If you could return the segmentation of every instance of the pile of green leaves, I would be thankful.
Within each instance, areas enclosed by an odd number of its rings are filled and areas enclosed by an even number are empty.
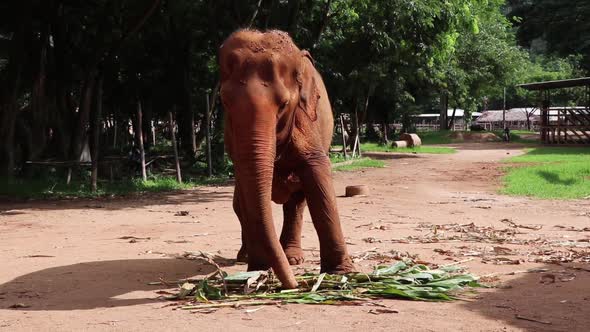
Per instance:
[[[169,299],[191,299],[195,304],[182,307],[190,310],[207,308],[285,303],[316,304],[333,304],[359,302],[374,299],[394,298],[411,300],[434,301],[449,301],[455,299],[458,292],[468,287],[479,287],[476,275],[460,273],[461,269],[456,267],[443,267],[436,269],[431,269],[425,265],[401,261],[389,266],[377,266],[371,274],[358,273],[345,275],[315,274],[306,274],[296,277],[300,288],[292,290],[280,290],[280,283],[267,271],[243,272],[229,276],[220,270],[211,276],[202,280],[191,280],[184,283],[177,294]]]

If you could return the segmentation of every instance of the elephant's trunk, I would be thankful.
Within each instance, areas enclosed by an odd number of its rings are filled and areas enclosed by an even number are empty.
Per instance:
[[[240,133],[238,137],[233,138],[233,155],[236,180],[236,185],[238,186],[240,210],[247,241],[249,270],[256,270],[270,266],[274,271],[285,288],[294,288],[298,285],[278,238],[274,225],[271,206],[271,198],[276,139],[275,121],[270,120],[264,121],[259,118],[245,125],[236,123],[234,124],[243,128],[235,131]]]

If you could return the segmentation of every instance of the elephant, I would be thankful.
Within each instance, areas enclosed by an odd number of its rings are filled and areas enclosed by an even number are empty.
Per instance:
[[[309,52],[300,50],[287,33],[275,30],[265,31],[247,29],[234,32],[225,40],[219,50],[220,82],[220,94],[225,113],[225,148],[234,165],[235,185],[233,207],[242,227],[242,247],[238,254],[238,260],[247,260],[249,271],[272,269],[285,289],[294,288],[298,286],[290,265],[302,264],[304,257],[301,245],[301,235],[304,210],[307,204],[320,242],[321,271],[340,274],[354,272],[355,268],[348,253],[338,213],[328,154],[333,132],[333,116],[326,88]],[[275,230],[270,201],[283,205],[283,227],[279,238]]]

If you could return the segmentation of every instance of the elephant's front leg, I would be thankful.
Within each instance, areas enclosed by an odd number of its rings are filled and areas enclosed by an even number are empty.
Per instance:
[[[281,244],[289,262],[292,265],[298,265],[304,263],[304,256],[301,244],[301,236],[303,220],[303,214],[306,204],[305,197],[302,191],[299,191],[292,194],[290,198],[283,206],[284,221],[280,239]]]
[[[327,156],[323,153],[319,151],[311,155],[307,155],[306,164],[300,171],[303,188],[314,226],[318,235],[320,243],[321,267],[321,272],[338,273],[346,273],[355,271],[355,268],[349,256],[343,234],[337,209],[335,192],[333,186],[331,174],[331,165]]]

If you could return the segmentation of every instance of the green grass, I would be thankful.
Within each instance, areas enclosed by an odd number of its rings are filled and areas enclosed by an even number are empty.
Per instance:
[[[535,163],[522,167],[510,167],[508,173],[504,178],[505,187],[501,190],[504,194],[550,199],[571,199],[584,198],[590,196],[590,148],[583,148],[543,147],[529,150],[527,154],[505,160],[506,162],[521,163]]]
[[[152,177],[145,181],[138,179],[114,182],[99,182],[99,187],[97,191],[92,193],[89,182],[73,182],[68,185],[62,180],[42,179],[22,179],[0,180],[0,196],[15,198],[93,198],[107,196],[115,196],[149,192],[163,192],[190,189],[196,186],[226,182],[228,179],[224,177],[204,178],[187,179],[182,184],[178,183],[174,177]]]
[[[527,149],[524,155],[514,157],[504,160],[505,162],[528,163],[543,163],[566,162],[590,162],[590,148],[580,147],[538,147],[540,148]]]
[[[363,158],[355,160],[351,163],[352,164],[334,167],[334,171],[355,171],[360,169],[369,168],[381,168],[385,167],[385,163],[383,161],[371,159],[369,158]]]
[[[511,130],[510,133],[510,142],[517,143],[522,143],[526,144],[533,143],[538,143],[540,142],[538,138],[529,138],[521,136],[522,135],[531,134],[535,134],[535,132],[523,130]],[[499,130],[501,131],[493,131],[494,134],[500,138],[503,139],[503,131]]]
[[[449,136],[453,131],[425,131],[423,132],[418,132],[417,135],[421,138],[422,144],[428,145],[439,144],[450,144],[454,142]]]
[[[538,132],[526,130],[511,130],[511,133],[518,134],[516,135],[525,134],[538,134]]]
[[[330,159],[331,163],[338,163],[343,162],[348,160],[350,159],[346,159],[342,153],[331,153],[330,155]]]
[[[361,151],[370,152],[386,152],[409,153],[413,153],[436,154],[449,154],[456,153],[456,150],[452,148],[446,147],[422,146],[418,147],[406,148],[394,148],[390,146],[382,145],[375,143],[362,143],[361,146]]]

